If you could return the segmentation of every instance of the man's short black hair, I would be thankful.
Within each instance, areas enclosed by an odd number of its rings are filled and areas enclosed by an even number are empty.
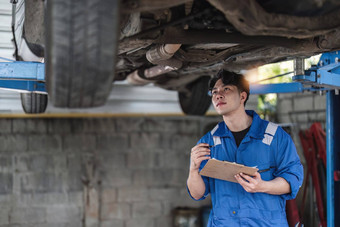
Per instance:
[[[239,74],[222,69],[222,70],[219,71],[216,76],[213,77],[209,82],[209,89],[211,92],[216,83],[219,79],[222,79],[223,84],[226,85],[233,85],[237,87],[240,93],[244,91],[245,92],[247,93],[247,97],[244,103],[244,105],[245,105],[249,97],[249,83],[242,74]]]

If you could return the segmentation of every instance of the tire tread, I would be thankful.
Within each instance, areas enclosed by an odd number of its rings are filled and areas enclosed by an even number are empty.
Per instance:
[[[51,16],[47,18],[47,38],[48,42],[47,51],[48,51],[46,72],[47,78],[47,88],[54,106],[63,107],[77,108],[98,106],[104,104],[110,92],[112,83],[114,78],[114,71],[118,26],[118,0],[88,0],[80,1],[58,0],[48,1],[48,10]]]

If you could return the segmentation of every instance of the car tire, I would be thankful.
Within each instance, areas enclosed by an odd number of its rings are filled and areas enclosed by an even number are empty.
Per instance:
[[[31,114],[44,113],[47,107],[48,100],[48,96],[46,94],[42,94],[30,92],[28,93],[21,93],[21,101],[24,112],[27,113]]]
[[[59,0],[48,0],[47,3],[45,16],[46,52],[46,84],[50,99],[53,105],[57,107],[78,108],[83,108],[99,106],[104,104],[110,92],[114,78],[119,20],[119,0],[85,0],[81,1]]]
[[[188,85],[187,88],[190,92],[179,92],[178,95],[181,108],[184,113],[190,115],[204,115],[207,111],[209,108],[211,104],[211,98],[208,94],[208,83],[210,79],[210,77],[203,77],[199,79]]]

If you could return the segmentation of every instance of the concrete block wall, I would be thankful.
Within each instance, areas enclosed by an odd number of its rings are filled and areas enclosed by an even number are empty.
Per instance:
[[[120,227],[146,226],[150,227],[163,226],[172,226],[172,212],[177,207],[199,207],[210,204],[210,200],[196,202],[190,199],[186,191],[186,178],[188,173],[190,149],[206,131],[206,126],[221,120],[219,117],[131,117],[113,118],[86,118],[0,119],[0,227],[69,227],[96,226],[107,227],[111,226]]]
[[[306,92],[307,93],[282,94],[278,94],[277,107],[277,113],[278,119],[280,123],[295,123],[301,129],[306,129],[310,127],[313,122],[320,121],[324,126],[326,119],[326,94],[321,95],[316,93]]]

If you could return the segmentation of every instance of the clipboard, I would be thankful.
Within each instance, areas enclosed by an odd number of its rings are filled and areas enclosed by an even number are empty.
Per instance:
[[[199,173],[201,175],[209,177],[238,183],[234,176],[239,173],[243,173],[248,175],[251,176],[255,176],[255,174],[258,170],[258,168],[245,166],[244,165],[226,161],[222,161],[214,159],[209,159],[207,163]]]

